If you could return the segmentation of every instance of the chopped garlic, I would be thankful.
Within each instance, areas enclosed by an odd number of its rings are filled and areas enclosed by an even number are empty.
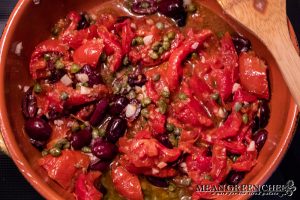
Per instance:
[[[153,35],[147,35],[149,36],[145,36],[143,39],[144,44],[146,45],[150,45],[151,44],[153,39]]]
[[[65,74],[60,80],[64,85],[68,86],[72,84],[73,82],[67,74]]]
[[[129,118],[133,116],[134,116],[135,112],[136,114],[137,107],[135,105],[129,104],[126,106],[126,113],[125,113],[127,118]]]
[[[248,146],[247,151],[255,151],[255,142],[253,141],[252,140]]]
[[[90,94],[91,92],[90,88],[83,86],[81,86],[80,89],[80,94]]]
[[[78,81],[82,82],[80,83],[85,83],[89,81],[89,78],[87,74],[84,73],[80,73],[75,75]]]

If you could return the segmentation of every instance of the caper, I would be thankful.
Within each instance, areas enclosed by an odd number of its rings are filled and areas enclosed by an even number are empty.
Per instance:
[[[161,100],[158,101],[158,109],[161,114],[165,114],[167,110],[167,105],[165,101],[161,99]]]
[[[50,153],[46,150],[43,150],[41,153],[43,157],[49,154]]]
[[[123,63],[124,66],[127,66],[129,64],[129,60],[128,56],[125,56],[122,63]]]
[[[70,73],[71,72],[72,73],[76,73],[80,71],[80,69],[79,65],[78,65],[74,63],[71,65]]]
[[[160,55],[163,54],[165,50],[164,49],[163,47],[159,47],[158,52],[156,52]]]
[[[38,93],[42,92],[42,88],[40,84],[38,83],[35,84],[33,89],[35,93]]]
[[[158,59],[159,57],[159,56],[156,52],[152,51],[150,53],[149,51],[149,56],[154,60]]]
[[[81,148],[81,151],[85,153],[91,153],[91,148],[86,146],[85,146]]]
[[[160,74],[154,74],[152,78],[152,80],[156,82],[160,80]]]
[[[54,146],[55,148],[62,149],[66,143],[67,144],[69,141],[65,138],[61,138],[63,139],[58,140]]]
[[[169,123],[167,123],[166,126],[167,131],[171,132],[174,131],[175,126],[173,124]]]
[[[60,99],[63,100],[67,100],[69,97],[68,93],[64,92],[63,91],[60,95]]]
[[[92,138],[95,139],[99,137],[99,130],[96,128],[94,128],[92,132]]]
[[[152,46],[152,50],[157,52],[161,46],[161,43],[159,42],[155,42]]]
[[[166,41],[164,41],[162,46],[164,50],[168,50],[169,49],[171,45],[170,46],[170,42]]]
[[[212,95],[211,93],[211,97],[213,100],[217,100],[219,98],[219,94],[217,93],[213,93]]]
[[[186,100],[187,99],[187,95],[184,93],[180,93],[178,96],[180,100]]]
[[[189,4],[187,7],[187,12],[191,13],[195,13],[197,9],[196,5],[192,4]]]
[[[170,94],[170,92],[168,88],[169,87],[164,87],[161,95],[166,98],[169,98]]]
[[[237,112],[239,112],[242,107],[242,104],[240,102],[236,102],[234,105],[234,110]]]
[[[49,152],[53,157],[57,157],[61,155],[62,152],[61,151],[59,148],[53,147],[55,148],[51,148],[49,151]]]
[[[151,103],[151,99],[148,97],[144,98],[143,98],[141,102],[143,107],[145,107]]]
[[[47,62],[48,61],[51,59],[51,55],[46,53],[45,55],[44,53],[44,58]]]
[[[58,60],[55,62],[55,68],[58,69],[63,69],[64,67],[64,65],[62,61]]]
[[[148,109],[145,108],[141,110],[141,115],[146,118],[150,117],[149,116],[149,113]]]
[[[167,36],[169,40],[173,40],[174,39],[176,34],[174,33],[176,32],[171,31],[167,33]]]
[[[243,123],[246,124],[248,123],[248,115],[247,114],[243,114],[242,119]]]
[[[139,37],[141,36],[135,38],[135,39],[137,43],[137,45],[143,45],[144,44],[143,37]]]
[[[164,29],[164,24],[161,22],[157,22],[156,25],[156,27],[160,30]]]
[[[178,136],[181,135],[181,129],[177,127],[175,127],[174,130],[174,135]]]

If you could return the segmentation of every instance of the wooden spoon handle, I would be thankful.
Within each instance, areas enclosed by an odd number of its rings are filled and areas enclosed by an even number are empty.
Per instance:
[[[278,65],[286,83],[298,107],[300,108],[300,58],[295,49],[291,40],[288,28],[286,12],[286,0],[280,0],[269,1],[263,0],[217,0],[226,14],[230,16],[247,29],[249,30],[266,45],[272,54]]]

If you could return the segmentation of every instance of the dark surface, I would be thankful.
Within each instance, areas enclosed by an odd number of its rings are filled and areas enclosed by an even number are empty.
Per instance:
[[[28,183],[23,177],[18,170],[12,161],[6,156],[0,153],[0,199],[7,200],[12,200],[43,199]],[[253,200],[264,199],[271,199],[269,200],[278,199],[300,199],[300,172],[297,171],[300,169],[300,126],[298,126],[297,131],[292,142],[288,151],[283,160],[278,168],[266,184],[276,184],[285,185],[288,180],[294,180],[297,189],[293,196],[288,198],[281,198],[273,196],[265,197],[261,197],[256,196],[252,198]],[[288,15],[295,29],[299,41],[300,38],[300,0],[287,0],[287,9]],[[3,28],[8,17],[13,7],[17,1],[15,0],[1,0],[0,5],[0,33],[2,32]]]

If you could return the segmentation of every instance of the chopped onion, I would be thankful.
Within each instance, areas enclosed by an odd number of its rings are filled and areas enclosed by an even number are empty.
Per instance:
[[[89,81],[89,78],[87,74],[83,73],[78,73],[80,74],[76,74],[76,76],[77,80],[83,83],[85,83]]]
[[[241,88],[241,85],[238,83],[234,83],[233,87],[232,88],[232,93],[234,93],[239,89]]]
[[[90,88],[83,86],[81,86],[80,89],[80,94],[90,94],[91,93]]]
[[[155,168],[152,168],[152,174],[158,174],[159,172],[159,170]]]
[[[126,113],[125,113],[127,118],[129,118],[135,115],[137,108],[135,105],[129,104],[126,106]]]
[[[163,162],[159,162],[157,165],[157,167],[161,169],[167,166],[167,163]]]
[[[73,82],[67,74],[65,74],[60,80],[64,85],[68,86],[72,84]]]
[[[255,142],[253,141],[251,141],[247,149],[247,151],[255,151]]]
[[[20,43],[17,43],[15,50],[15,54],[19,56],[21,55],[21,52],[23,48],[23,46],[22,42],[18,42]]]
[[[195,49],[194,50],[198,48],[199,44],[199,42],[195,42],[191,47],[193,48],[191,49]]]
[[[147,35],[149,36],[145,36],[143,39],[144,44],[146,45],[150,45],[152,43],[153,35]]]

